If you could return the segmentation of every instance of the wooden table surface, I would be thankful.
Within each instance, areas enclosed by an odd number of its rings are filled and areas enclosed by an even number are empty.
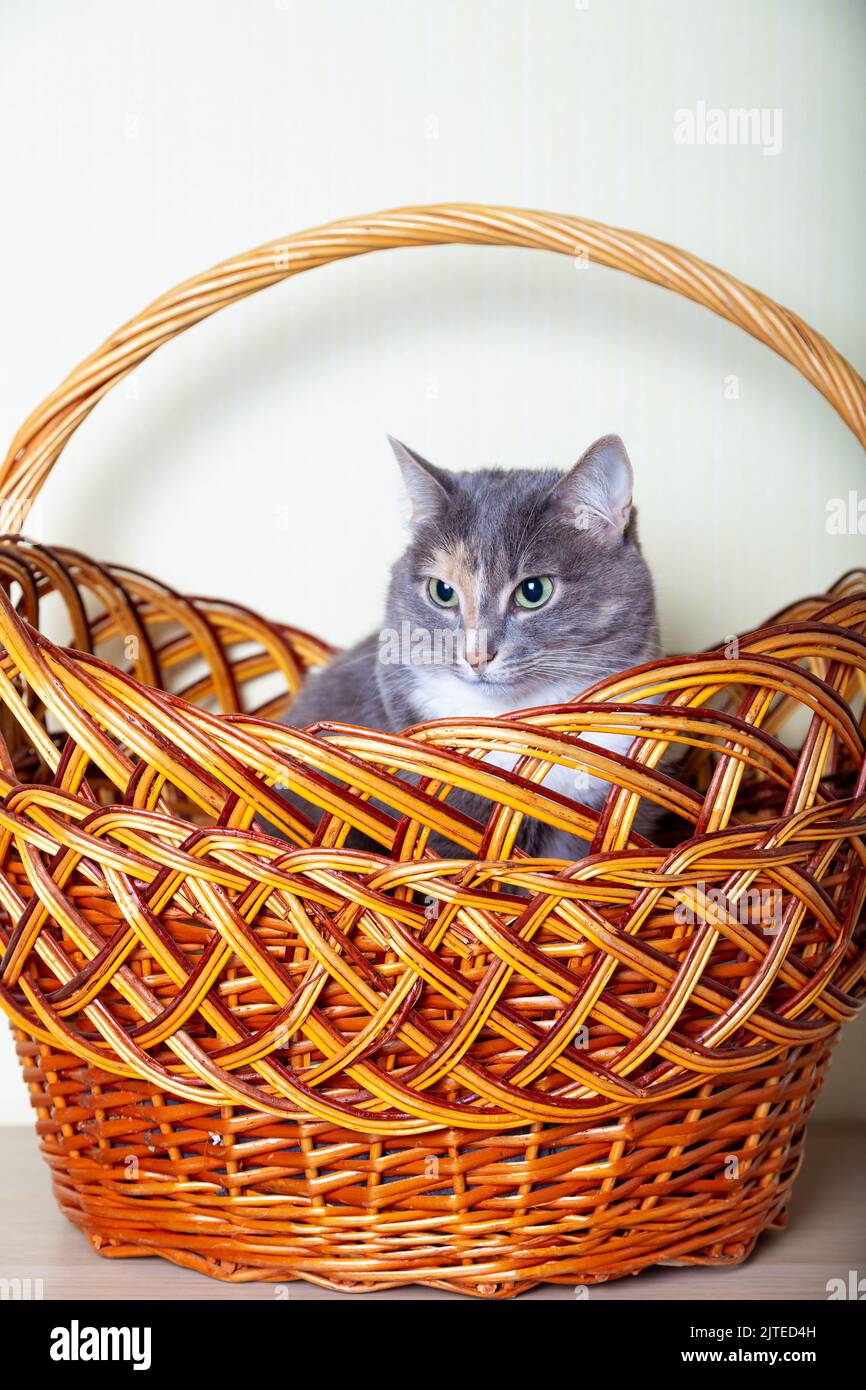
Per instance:
[[[638,1276],[591,1287],[591,1300],[826,1300],[828,1279],[849,1279],[850,1270],[866,1279],[866,1126],[813,1126],[808,1135],[804,1164],[795,1186],[787,1231],[765,1235],[750,1259],[739,1267],[648,1270]],[[155,1258],[105,1260],[92,1251],[85,1238],[60,1215],[51,1192],[48,1169],[39,1156],[35,1135],[25,1127],[0,1128],[3,1182],[0,1186],[0,1278],[41,1278],[45,1299],[97,1300],[107,1298],[138,1300],[165,1299],[275,1300],[275,1286],[264,1283],[236,1285],[223,1283]],[[364,1298],[452,1299],[461,1297],[433,1290],[412,1288],[368,1296]],[[287,1286],[292,1299],[336,1299],[349,1297],[300,1282]],[[521,1299],[574,1299],[570,1288],[549,1285],[524,1294]]]

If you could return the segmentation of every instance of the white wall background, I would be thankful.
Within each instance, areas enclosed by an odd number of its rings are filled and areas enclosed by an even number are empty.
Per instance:
[[[697,252],[796,309],[862,368],[866,365],[864,197],[866,10],[857,0],[496,0],[317,0],[5,1],[0,12],[0,141],[3,177],[0,433],[8,439],[28,411],[109,332],[169,286],[234,252],[332,218],[413,202],[486,201],[548,208],[638,229]],[[149,570],[180,588],[231,596],[345,644],[376,624],[388,565],[400,546],[397,492],[384,434],[391,430],[445,465],[569,463],[597,433],[622,432],[636,463],[644,543],[657,577],[667,644],[694,647],[749,625],[866,559],[863,538],[827,535],[826,500],[863,486],[862,453],[829,407],[791,368],[730,326],[661,291],[599,269],[525,251],[453,248],[394,252],[316,271],[214,318],[161,351],[104,402],[69,444],[28,528],[31,534]],[[754,146],[682,146],[673,141],[675,111],[697,105],[781,109],[782,151],[773,157]],[[848,1029],[820,1104],[824,1118],[866,1113],[860,1068],[866,1037],[863,1022]],[[0,1048],[0,1120],[29,1119],[9,1047]],[[325,499],[337,523],[325,530],[316,517]],[[298,522],[291,534],[279,526],[286,505]],[[739,378],[739,399],[725,399],[727,377]]]

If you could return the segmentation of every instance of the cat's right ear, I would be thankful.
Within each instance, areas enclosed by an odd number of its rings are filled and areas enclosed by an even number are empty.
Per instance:
[[[393,436],[388,435],[388,439],[400,468],[411,504],[412,511],[411,520],[413,524],[430,519],[439,513],[448,496],[447,473],[437,468]]]
[[[578,529],[590,531],[599,539],[608,544],[619,541],[627,530],[632,514],[633,470],[622,439],[616,435],[607,435],[599,439],[587,449],[572,469],[561,478],[552,490],[551,497],[556,504],[568,512]]]

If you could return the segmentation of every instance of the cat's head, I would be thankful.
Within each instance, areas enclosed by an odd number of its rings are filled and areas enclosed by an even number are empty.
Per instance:
[[[656,651],[656,617],[652,581],[637,541],[632,468],[622,440],[612,435],[598,439],[569,471],[487,469],[451,472],[435,466],[398,441],[391,440],[408,492],[412,508],[410,544],[393,569],[378,660],[408,671],[410,681],[424,680],[433,710],[446,682],[460,704],[458,682],[480,699],[484,694],[510,708],[533,703],[537,694],[561,689],[574,695],[600,677],[648,658]]]

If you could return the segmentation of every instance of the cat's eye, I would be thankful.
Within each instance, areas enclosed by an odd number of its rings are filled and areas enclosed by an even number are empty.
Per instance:
[[[458,605],[458,596],[454,588],[441,579],[431,578],[428,582],[428,593],[433,602],[438,606],[445,608],[452,608]]]
[[[525,609],[537,609],[544,605],[550,597],[553,591],[553,585],[550,577],[531,577],[523,580],[515,589],[513,597],[516,604]]]

